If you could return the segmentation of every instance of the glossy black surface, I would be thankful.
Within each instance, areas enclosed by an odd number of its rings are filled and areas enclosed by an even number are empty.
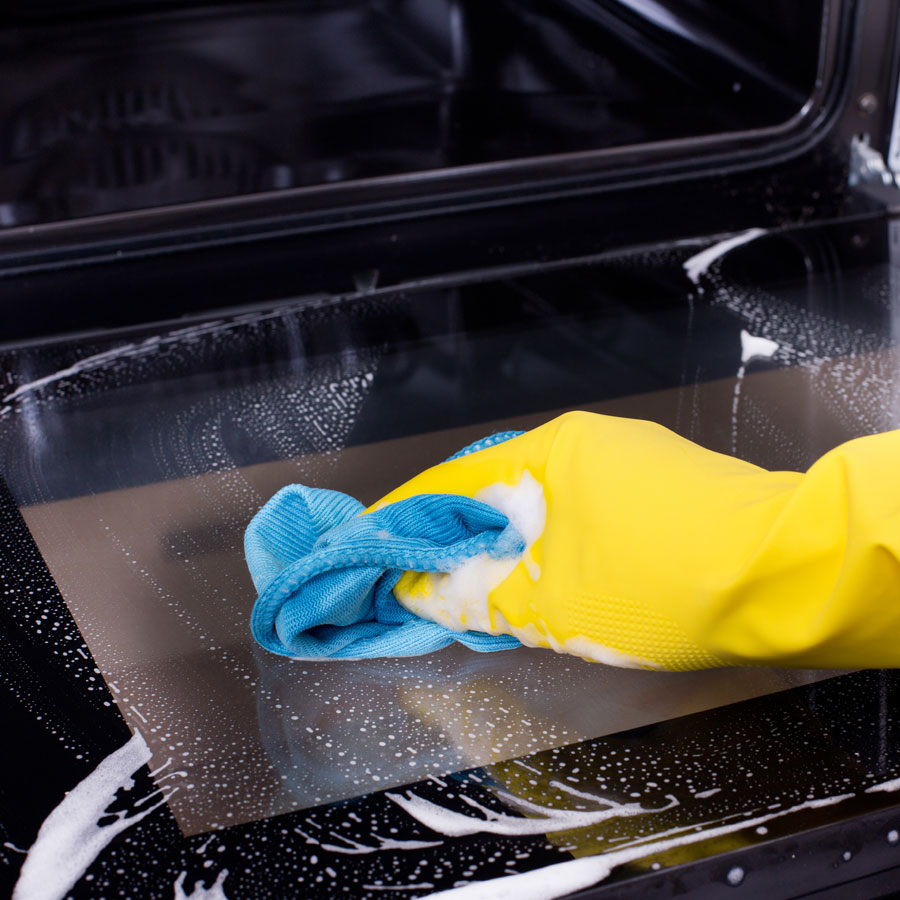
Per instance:
[[[791,898],[900,864],[894,784],[900,774],[894,673],[857,673],[728,705],[736,697],[781,690],[807,677],[740,669],[686,676],[617,671],[532,650],[519,657],[440,654],[406,665],[342,667],[320,675],[252,651],[244,625],[253,595],[240,560],[240,531],[265,494],[291,478],[355,491],[366,499],[494,427],[534,424],[570,406],[654,418],[707,445],[771,467],[803,467],[840,440],[898,425],[898,285],[894,225],[879,218],[751,237],[691,279],[683,264],[716,242],[710,239],[533,271],[398,292],[363,284],[358,294],[197,322],[11,348],[4,352],[0,440],[3,479],[3,717],[17,737],[4,743],[0,840],[3,878],[11,885],[41,822],[72,788],[139,730],[154,753],[154,770],[171,755],[188,774],[157,782],[168,802],[138,821],[135,812],[155,788],[145,769],[108,809],[129,808],[136,821],[99,854],[73,895],[160,896],[218,879],[227,897],[378,895],[402,883],[406,897],[603,853],[591,879],[616,890],[674,895],[684,884],[713,896],[740,889]],[[417,744],[396,742],[403,778],[378,757],[377,745],[400,720],[416,724]],[[741,331],[778,342],[775,354],[741,367]],[[145,611],[156,607],[171,622],[158,649]],[[331,703],[343,690],[361,706],[338,719]],[[481,699],[468,720],[453,711],[468,691]],[[355,784],[347,760],[340,747],[369,769]],[[495,753],[491,731],[499,720],[508,735]],[[547,820],[533,835],[520,833],[536,815]]]
[[[331,380],[374,375],[354,393],[355,411],[339,441],[342,447],[493,421],[735,376],[740,365],[742,328],[770,336],[782,346],[772,360],[755,362],[761,369],[808,364],[890,348],[895,340],[891,236],[882,217],[870,217],[843,225],[778,230],[738,248],[693,286],[682,263],[715,240],[698,238],[662,248],[596,255],[590,262],[513,264],[496,272],[462,273],[406,287],[379,287],[377,269],[356,273],[359,290],[342,295],[302,297],[293,302],[261,301],[257,310],[224,310],[210,318],[11,347],[2,353],[6,384],[0,399],[0,429],[8,449],[4,471],[21,503],[43,502],[203,472],[209,464],[198,447],[196,459],[175,460],[165,446],[184,415],[222,406],[219,426],[229,465],[241,467],[327,448],[329,440],[296,420],[287,445],[271,440],[260,416],[289,417],[279,405],[255,415],[245,399],[273,384],[305,386],[314,413],[314,392]],[[814,448],[780,460],[752,443],[742,450],[763,463],[804,467],[826,448],[826,440],[806,433]],[[710,431],[706,443],[728,446],[730,421],[693,423]],[[128,280],[104,299],[113,306],[132,296],[133,285]],[[219,274],[200,270],[193,286],[202,295]],[[21,422],[34,417],[47,436],[39,441]],[[265,291],[266,281],[249,278],[242,288]],[[867,418],[846,428],[877,430]]]
[[[791,897],[892,867],[900,860],[897,832],[900,815],[889,793],[869,789],[897,777],[896,674],[860,673],[731,707],[527,757],[514,762],[412,784],[400,792],[379,794],[184,839],[165,805],[132,826],[126,840],[113,841],[70,895],[91,898],[110,891],[131,896],[158,896],[175,884],[220,883],[229,897],[350,896],[381,896],[385,885],[417,885],[404,895],[425,896],[437,889],[532,870],[589,853],[616,853],[647,840],[646,852],[612,874],[610,889],[639,877],[633,896],[675,896],[688,885],[702,896],[726,896],[737,887]],[[63,655],[52,647],[74,628],[5,492],[3,496],[4,655],[17,665],[5,667],[4,721],[16,729],[17,739],[4,744],[4,762],[20,776],[3,782],[4,809],[16,812],[0,822],[3,840],[1,878],[9,888],[40,821],[73,785],[128,739],[122,720],[100,688],[91,700],[91,665],[84,644],[73,643]],[[634,804],[636,792],[646,815],[546,835],[508,836],[483,833],[492,824],[516,819],[524,804],[537,803],[553,827],[553,810],[600,812],[616,804]],[[415,797],[473,834],[450,838],[403,813],[398,801]],[[48,642],[26,615],[37,597],[57,623],[55,640]],[[654,852],[657,842],[725,827],[716,837],[683,845],[673,856]],[[121,796],[119,809],[152,795],[153,783],[140,771],[131,798]],[[691,860],[672,877],[663,868]],[[696,866],[712,853],[713,865]],[[390,841],[419,842],[391,848]],[[81,720],[75,727],[62,710]]]
[[[114,9],[79,17],[77,7],[8,12],[0,35],[0,228],[311,186],[741,132],[777,126],[800,114],[822,76],[821,46],[824,0],[791,10],[778,3],[642,3],[619,0],[479,3],[454,0],[407,0],[396,2],[205,4],[172,9]]]

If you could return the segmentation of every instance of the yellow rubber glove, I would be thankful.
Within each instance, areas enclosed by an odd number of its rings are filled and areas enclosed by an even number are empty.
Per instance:
[[[769,471],[705,449],[651,422],[574,411],[505,442],[435,466],[388,494],[375,507],[421,493],[456,493],[482,500],[506,513],[530,545],[520,560],[472,559],[450,574],[405,573],[393,590],[400,603],[418,615],[454,629],[514,635],[527,645],[551,648],[609,664],[679,670],[735,664],[844,668],[900,666],[900,431],[863,437],[831,450],[805,473]]]

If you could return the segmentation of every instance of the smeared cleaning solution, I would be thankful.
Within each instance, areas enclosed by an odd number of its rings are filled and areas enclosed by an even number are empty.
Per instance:
[[[144,807],[129,817],[125,812],[106,813],[107,808],[114,802],[118,789],[128,791],[134,787],[134,774],[151,759],[151,752],[140,733],[136,731],[129,741],[107,757],[84,779],[69,792],[43,822],[24,862],[12,895],[13,900],[61,900],[78,881],[89,866],[114,837],[152,812],[167,800],[161,791],[156,791],[134,804]],[[115,820],[105,825],[97,824],[104,816]],[[161,798],[147,806],[142,805],[157,797]]]
[[[742,328],[741,333],[741,362],[737,373],[732,406],[732,454],[737,456],[738,415],[741,391],[747,365],[754,358],[770,359],[779,350],[780,346],[777,342],[761,336],[754,336]]]
[[[525,539],[526,547],[518,557],[498,559],[484,553],[467,560],[451,572],[415,576],[413,589],[409,590],[403,578],[394,589],[400,604],[417,615],[456,631],[472,630],[496,635],[505,634],[514,636],[525,646],[548,649],[617,667],[643,669],[660,669],[659,665],[649,660],[629,655],[578,635],[562,641],[555,639],[543,622],[519,626],[511,624],[500,611],[491,609],[489,598],[492,591],[508,578],[521,562],[531,580],[537,583],[542,572],[533,555],[533,546],[543,532],[546,519],[546,503],[542,486],[527,469],[517,484],[495,483],[477,492],[474,498],[502,512]]]
[[[864,791],[867,793],[873,793],[886,792],[891,793],[900,790],[900,778],[898,778],[871,786]]]
[[[752,228],[719,242],[687,259],[683,264],[683,268],[689,280],[699,287],[701,277],[706,274],[711,265],[737,247],[752,241],[766,233],[764,229],[758,228]]]
[[[429,895],[434,898],[452,898],[456,900],[551,900],[594,885],[606,879],[619,866],[648,856],[661,854],[680,847],[756,827],[774,819],[805,810],[838,804],[856,795],[846,794],[811,801],[783,810],[699,831],[692,831],[672,838],[656,840],[650,835],[641,843],[614,851],[555,864],[538,870],[478,882]]]
[[[706,799],[711,797],[718,793],[723,789],[717,787],[695,793],[694,797],[698,799]]]
[[[615,667],[648,670],[661,670],[663,666],[650,660],[625,653],[614,648],[603,645],[583,636],[574,636],[562,641],[556,641],[546,628],[542,633],[533,624],[522,628],[508,627],[509,632],[514,634],[526,646],[550,648],[559,653],[577,656],[587,660]]]
[[[427,576],[428,589],[411,594],[404,591],[402,581],[394,592],[401,605],[420,617],[433,621],[455,631],[471,630],[493,634],[511,633],[491,622],[489,595],[498,586],[522,563],[533,582],[540,578],[540,568],[532,554],[532,547],[543,532],[546,519],[546,505],[542,485],[526,469],[517,484],[495,483],[484,488],[475,495],[475,499],[493,507],[504,514],[525,540],[526,547],[520,556],[498,559],[484,552],[467,560],[451,572]]]
[[[613,818],[623,818],[662,812],[679,805],[677,800],[670,796],[668,805],[657,808],[646,808],[637,803],[621,803],[610,799],[578,792],[582,799],[590,798],[599,808],[595,810],[569,810],[543,806],[499,791],[498,797],[527,812],[531,817],[512,816],[489,808],[468,797],[461,797],[472,807],[483,814],[485,818],[471,816],[448,809],[409,792],[404,796],[388,793],[389,798],[420,823],[439,833],[454,837],[482,833],[516,836],[547,834],[595,825]]]
[[[335,839],[342,841],[343,845],[321,841],[298,827],[294,829],[308,844],[321,847],[328,852],[349,855],[362,855],[393,850],[419,850],[441,846],[443,841],[404,840],[392,838],[385,838],[373,832],[371,838],[378,843],[374,846],[365,844],[335,832],[331,832]]]
[[[278,309],[264,314],[247,314],[205,322],[175,329],[165,333],[151,336],[139,342],[129,342],[82,358],[66,367],[31,381],[17,385],[15,389],[0,398],[0,403],[6,404],[0,409],[0,414],[13,408],[12,404],[24,396],[41,390],[46,387],[79,375],[102,369],[115,362],[153,355],[162,348],[172,344],[189,343],[202,336],[230,330],[238,329],[249,322],[262,321],[267,319],[285,317],[285,309]]]
[[[219,873],[213,884],[207,888],[204,881],[195,882],[193,888],[189,894],[185,894],[183,887],[187,874],[185,870],[180,873],[174,884],[174,900],[228,900],[223,888],[224,881],[228,874],[228,869],[223,869]]]

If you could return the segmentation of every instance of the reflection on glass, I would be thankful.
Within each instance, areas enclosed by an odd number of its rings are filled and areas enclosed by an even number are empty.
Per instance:
[[[484,3],[467,0],[363,0],[354,3],[258,2],[251,4],[189,4],[186,9],[122,10],[120,3],[60,22],[48,11],[16,10],[26,25],[0,24],[4,52],[0,62],[0,228],[154,207],[556,154],[591,151],[777,126],[796,116],[812,94],[818,73],[824,2],[811,2],[792,9],[776,3],[639,3],[604,0]]]
[[[242,529],[266,498],[288,481],[335,488],[369,502],[402,480],[492,430],[533,426],[572,406],[654,419],[698,441],[771,467],[803,467],[839,441],[896,423],[898,359],[889,328],[894,302],[888,268],[829,273],[832,304],[822,308],[802,240],[753,240],[710,266],[694,285],[682,265],[698,246],[627,257],[553,273],[416,295],[396,295],[232,318],[174,332],[139,334],[110,346],[98,340],[9,351],[4,361],[11,383],[0,406],[0,451],[3,473],[124,717],[145,735],[157,766],[170,759],[189,775],[170,802],[184,832],[193,833],[542,751],[767,693],[827,675],[749,669],[670,674],[613,669],[528,648],[484,657],[457,647],[424,658],[332,663],[297,662],[268,655],[254,646],[247,625],[254,594],[242,557]],[[747,357],[743,334],[767,341],[772,353]]]

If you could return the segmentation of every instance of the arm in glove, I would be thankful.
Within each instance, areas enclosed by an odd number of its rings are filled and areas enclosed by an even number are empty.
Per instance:
[[[376,508],[419,494],[455,494],[478,499],[506,514],[525,540],[525,551],[510,560],[477,555],[449,573],[406,572],[392,589],[403,607],[451,629],[513,635],[527,645],[547,647],[607,663],[674,669],[761,663],[806,667],[900,666],[900,492],[892,482],[900,455],[900,431],[852,440],[823,456],[806,474],[769,471],[702,448],[653,423],[572,412],[518,437],[433,467],[386,496]]]

